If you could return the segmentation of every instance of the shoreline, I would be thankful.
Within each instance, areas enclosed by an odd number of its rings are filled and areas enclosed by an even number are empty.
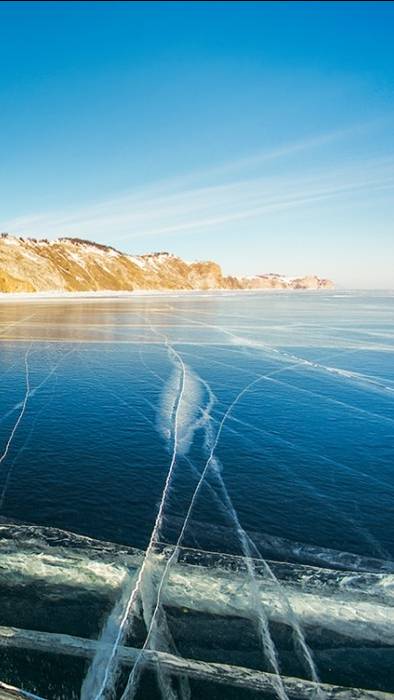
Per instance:
[[[335,289],[310,289],[276,288],[238,289],[215,288],[206,290],[188,289],[146,290],[123,291],[109,290],[81,291],[72,291],[18,292],[0,292],[0,303],[13,302],[23,302],[73,300],[88,300],[111,299],[125,300],[137,297],[144,297],[181,296],[202,296],[204,297],[216,295],[225,296],[233,296],[239,294],[244,294],[249,295],[253,294],[282,293],[328,293],[335,292]],[[353,290],[340,290],[341,292],[346,293]]]

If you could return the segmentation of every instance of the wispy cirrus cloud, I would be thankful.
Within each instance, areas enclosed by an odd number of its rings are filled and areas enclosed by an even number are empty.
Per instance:
[[[155,183],[88,206],[22,216],[0,223],[1,230],[16,234],[55,237],[62,235],[87,237],[100,241],[125,241],[147,236],[180,235],[252,219],[263,220],[266,215],[294,208],[306,207],[329,200],[340,200],[346,197],[373,197],[394,187],[394,156],[335,163],[327,167],[305,166],[295,155],[308,152],[349,136],[350,129],[335,131],[230,162],[205,170]],[[351,134],[357,128],[361,134],[369,125],[352,126]],[[271,172],[269,165],[281,161],[280,175],[277,167]],[[254,176],[244,177],[245,173],[252,171]]]

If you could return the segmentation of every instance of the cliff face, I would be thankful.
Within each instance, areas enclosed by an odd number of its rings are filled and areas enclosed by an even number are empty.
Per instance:
[[[323,289],[331,289],[334,287],[334,283],[330,280],[325,278],[320,278],[316,276],[307,276],[290,278],[280,275],[266,274],[268,275],[259,275],[254,277],[242,279],[243,288],[256,289],[310,289],[314,290]]]
[[[245,278],[223,276],[220,266],[213,262],[188,263],[168,253],[156,253],[140,256],[134,256],[122,253],[111,247],[79,239],[60,239],[53,241],[19,238],[3,234],[0,238],[0,292],[90,291],[109,290],[117,291],[148,290],[182,290],[283,288],[308,289],[331,288],[332,282],[314,277],[287,280],[281,276],[267,275]]]

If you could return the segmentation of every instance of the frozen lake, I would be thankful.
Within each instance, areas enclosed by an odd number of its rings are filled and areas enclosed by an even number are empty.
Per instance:
[[[268,292],[260,293],[176,294],[117,298],[14,300],[0,304],[0,598],[0,679],[45,699],[210,698],[220,699],[334,697],[327,685],[348,687],[341,698],[394,698],[394,473],[394,294],[379,292]]]

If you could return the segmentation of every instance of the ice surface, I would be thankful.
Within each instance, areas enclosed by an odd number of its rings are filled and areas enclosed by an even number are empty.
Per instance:
[[[390,295],[247,295],[202,293],[62,299],[37,298],[32,314],[20,303],[1,304],[0,315],[2,404],[0,428],[0,506],[5,522],[0,528],[1,647],[17,627],[8,664],[0,667],[9,680],[51,700],[62,696],[22,677],[17,656],[25,650],[57,659],[63,654],[88,659],[81,688],[82,700],[126,700],[143,696],[187,700],[227,683],[220,698],[247,690],[262,697],[365,698],[394,693],[394,680],[387,669],[394,638],[394,549],[391,510],[394,373],[392,369],[393,334],[390,316],[393,300]],[[25,517],[42,525],[23,525],[11,520]],[[66,526],[68,531],[50,528],[50,524]],[[93,536],[72,535],[73,529]]]

